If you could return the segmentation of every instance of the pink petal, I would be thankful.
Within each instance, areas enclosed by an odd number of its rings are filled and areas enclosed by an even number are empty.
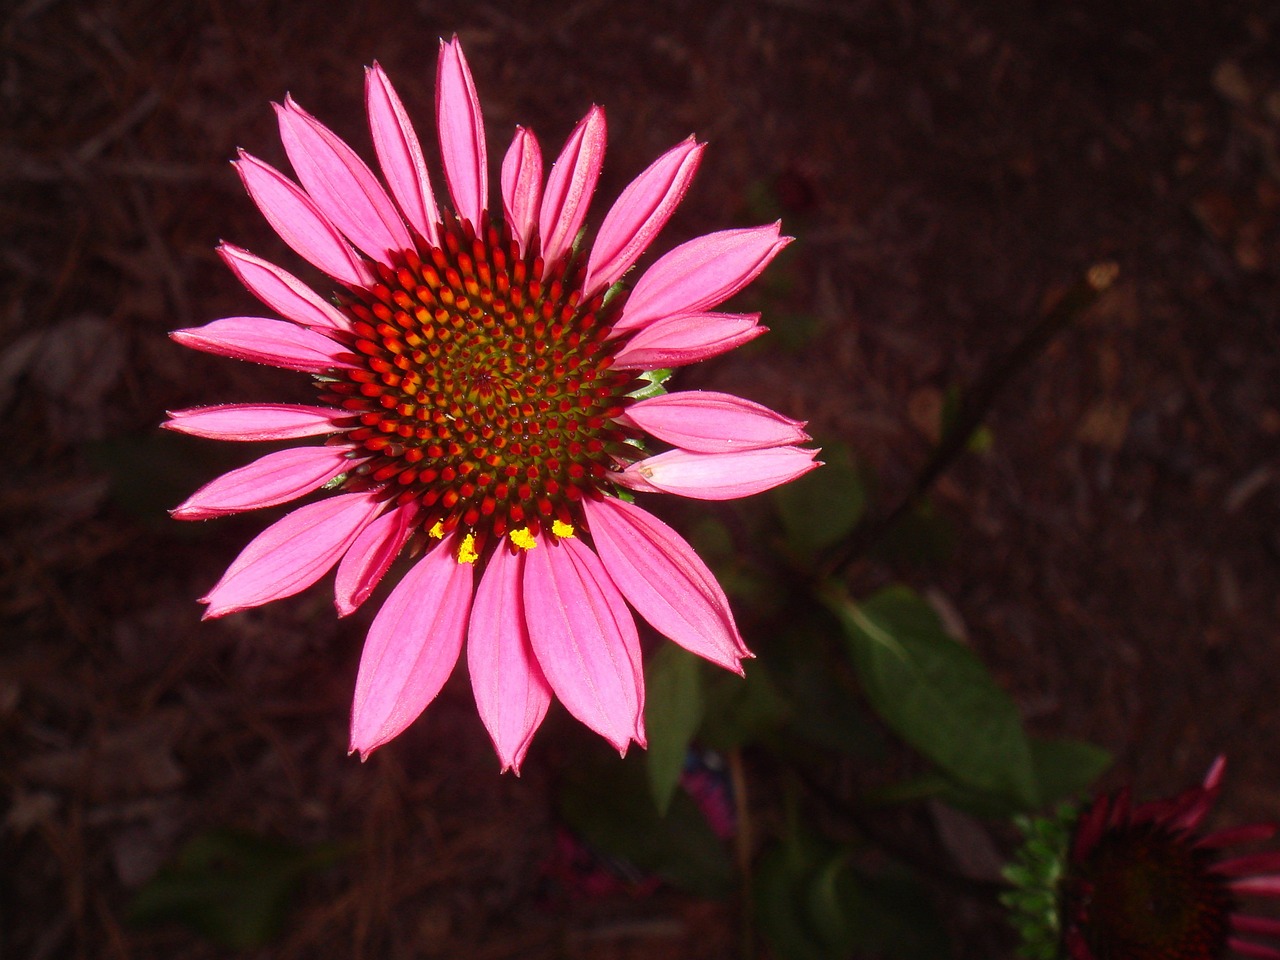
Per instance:
[[[276,232],[300,255],[332,277],[349,285],[366,285],[372,281],[372,273],[338,230],[304,191],[278,171],[244,151],[240,151],[239,158],[234,164],[252,199]]]
[[[228,404],[193,408],[168,412],[170,420],[161,424],[163,428],[189,435],[211,439],[239,441],[259,441],[293,439],[336,432],[335,419],[343,417],[343,411],[328,407],[287,404]]]
[[[217,250],[230,268],[246,287],[264,303],[286,318],[302,325],[337,330],[348,330],[351,324],[343,313],[318,295],[300,280],[279,267],[230,244],[222,243]]]
[[[607,496],[602,500],[583,501],[593,541],[609,576],[630,603],[656,630],[695,654],[741,675],[740,658],[750,655],[735,624],[728,600],[715,578],[690,545],[670,527],[636,505]]]
[[[755,228],[726,230],[698,237],[675,248],[649,267],[637,282],[613,331],[615,335],[675,314],[696,313],[718,305],[743,288],[763,270],[773,258],[792,238],[779,236],[779,223]]]
[[[541,196],[542,158],[538,141],[531,131],[518,126],[513,141],[503,161],[501,183],[505,216],[522,254],[527,254],[533,233],[536,228]]]
[[[753,495],[794,479],[821,465],[813,460],[818,450],[787,446],[731,453],[695,453],[677,449],[636,462],[610,478],[623,486],[643,489],[636,481],[668,493],[704,500],[727,500]]]
[[[270,453],[247,465],[224,474],[204,486],[171,512],[174,518],[188,520],[207,519],[282,504],[314,491],[351,467],[345,447],[318,446],[293,448]]]
[[[170,338],[185,346],[218,355],[309,373],[323,373],[335,367],[351,367],[350,354],[346,348],[318,332],[284,321],[253,317],[232,317],[217,320],[200,327],[171,331]]]
[[[481,108],[474,84],[459,41],[455,38],[447,43],[442,41],[437,74],[437,122],[445,177],[457,214],[478,229],[487,206],[487,155]]]
[[[1280,875],[1263,875],[1230,881],[1227,885],[1234,894],[1249,896],[1280,897]]]
[[[758,324],[760,314],[697,313],[678,315],[657,320],[635,333],[615,356],[614,368],[648,370],[680,366],[712,358],[735,348],[766,332],[767,328]]]
[[[301,183],[328,218],[352,243],[370,257],[388,263],[388,253],[408,250],[412,245],[412,240],[396,208],[370,169],[346,143],[287,96],[283,106],[275,105],[282,142]]]
[[[801,443],[811,439],[802,429],[805,424],[785,417],[766,407],[733,395],[708,391],[689,391],[659,395],[636,403],[626,409],[619,421],[636,426],[664,442],[695,452],[722,453]]]
[[[575,538],[566,538],[554,546],[542,541],[526,555],[523,596],[530,642],[547,682],[569,712],[624,753],[632,739],[644,746],[643,715],[643,678],[638,637],[632,616],[595,554]]]
[[[1214,863],[1209,868],[1210,872],[1223,876],[1245,876],[1280,871],[1280,850],[1243,855]]]
[[[375,150],[382,172],[406,220],[433,246],[440,246],[438,227],[440,218],[419,140],[400,99],[383,69],[376,62],[366,72],[366,103]]]
[[[547,712],[552,694],[530,644],[522,595],[526,551],[511,552],[500,546],[492,556],[478,588],[472,610],[467,645],[468,666],[479,715],[490,735],[504,771],[511,768],[517,774],[536,730]]]
[[[347,616],[354,612],[368,597],[389,568],[416,528],[414,523],[418,510],[416,503],[410,503],[388,511],[367,526],[340,561],[335,580],[335,603],[339,616]]]
[[[356,685],[351,722],[351,749],[366,759],[371,751],[393,739],[414,721],[438,693],[452,671],[462,646],[473,589],[473,564],[459,563],[455,558],[454,537],[448,537],[422,558],[393,590],[371,625],[362,653]]]
[[[626,187],[603,220],[589,258],[583,293],[588,297],[618,281],[635,262],[662,228],[684,196],[698,167],[704,147],[690,137],[665,153]]]
[[[351,545],[362,530],[385,506],[364,492],[329,497],[294,510],[266,529],[247,545],[202,602],[209,604],[204,618],[218,617],[296,594],[321,578]]]
[[[549,265],[557,261],[571,247],[584,220],[598,179],[604,156],[606,140],[606,124],[603,110],[594,105],[572,131],[550,173],[540,212],[539,227],[544,262]]]
[[[1280,949],[1260,944],[1253,943],[1234,937],[1227,937],[1227,944],[1228,952],[1254,960],[1280,960]]]

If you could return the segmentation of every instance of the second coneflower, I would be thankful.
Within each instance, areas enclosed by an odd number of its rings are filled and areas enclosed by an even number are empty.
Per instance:
[[[458,41],[441,45],[436,97],[440,153],[452,210],[437,204],[416,134],[389,80],[377,64],[367,72],[367,110],[383,184],[348,145],[289,99],[277,109],[283,143],[299,183],[243,152],[236,166],[250,195],[281,238],[338,284],[331,302],[279,267],[229,244],[219,252],[246,287],[283,319],[236,316],[172,334],[185,346],[310,374],[318,386],[318,404],[232,404],[175,411],[166,427],[205,438],[248,441],[325,437],[322,443],[276,451],[207,484],[173,512],[181,519],[202,519],[283,504],[322,490],[325,495],[286,514],[250,542],[204,599],[213,618],[296,594],[335,568],[338,613],[354,612],[406,548],[423,553],[388,596],[369,629],[356,682],[350,747],[364,755],[403,732],[439,692],[465,646],[477,706],[504,768],[517,771],[553,696],[620,750],[645,741],[643,672],[632,607],[661,633],[710,661],[737,672],[747,652],[721,587],[682,537],[619,491],[731,500],[795,479],[816,465],[802,424],[736,396],[712,392],[662,393],[651,372],[717,356],[763,333],[758,316],[713,311],[757,276],[788,241],[775,225],[710,233],[677,247],[653,263],[627,291],[619,283],[665,223],[689,186],[704,147],[690,138],[665,153],[627,187],[605,216],[588,250],[579,240],[605,151],[605,113],[594,107],[575,127],[544,183],[540,148],[532,132],[519,128],[501,166],[502,215],[489,212],[486,144],[479,102]],[[652,437],[669,449],[649,456],[643,446]]]

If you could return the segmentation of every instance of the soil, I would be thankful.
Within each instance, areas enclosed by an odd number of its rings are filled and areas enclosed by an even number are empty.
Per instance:
[[[1270,3],[1176,1],[1045,5],[1013,0],[772,0],[768,2],[403,2],[306,4],[243,0],[18,0],[0,19],[0,404],[11,462],[0,480],[0,769],[7,797],[0,829],[0,957],[210,958],[228,952],[180,926],[128,925],[126,905],[189,838],[218,827],[343,849],[334,866],[307,874],[284,932],[254,957],[722,957],[739,955],[738,906],[672,891],[577,898],[547,885],[558,830],[552,788],[573,753],[572,723],[555,710],[521,777],[501,776],[463,678],[455,677],[423,721],[365,765],[346,755],[349,695],[369,612],[339,622],[324,590],[205,624],[196,601],[263,522],[260,516],[181,525],[163,512],[244,452],[159,434],[164,410],[231,400],[309,399],[300,377],[181,350],[165,333],[254,309],[212,248],[223,237],[315,280],[260,219],[228,163],[238,146],[284,165],[270,103],[288,93],[368,155],[361,66],[380,61],[430,144],[437,37],[460,36],[476,78],[495,164],[517,122],[535,129],[549,153],[593,102],[606,106],[610,144],[595,213],[661,150],[692,133],[710,144],[693,189],[657,245],[778,216],[798,241],[761,284],[772,341],[681,373],[679,385],[731,389],[809,422],[816,437],[846,442],[889,505],[928,460],[947,393],[977,382],[1092,264],[1114,261],[1120,278],[1092,309],[1002,382],[986,421],[990,445],[956,459],[931,492],[954,537],[946,557],[861,561],[849,574],[854,594],[900,579],[938,599],[1040,733],[1088,738],[1116,755],[1107,786],[1130,780],[1144,797],[1195,781],[1218,752],[1231,756],[1222,821],[1275,816],[1280,798],[1277,642],[1280,626],[1280,11]],[[985,914],[956,909],[960,956],[996,956],[1009,946]],[[747,782],[768,775],[746,755]]]

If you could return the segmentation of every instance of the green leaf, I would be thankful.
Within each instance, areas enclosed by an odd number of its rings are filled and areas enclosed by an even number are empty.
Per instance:
[[[837,442],[823,445],[823,467],[777,489],[774,495],[788,544],[801,555],[811,555],[839,541],[851,531],[863,514],[865,503],[864,487],[847,447]]]
[[[788,718],[789,708],[760,662],[753,661],[745,665],[746,677],[740,677],[722,672],[714,674],[704,693],[706,708],[701,730],[701,740],[714,749],[725,751],[754,742],[781,727]]]
[[[661,814],[666,813],[679,781],[689,745],[701,722],[703,714],[703,699],[699,659],[673,643],[666,643],[651,657],[646,672],[646,692],[645,725],[648,738],[648,749],[645,755],[649,784],[656,807]]]
[[[1039,788],[1039,806],[1047,807],[1084,791],[1111,766],[1112,758],[1109,752],[1091,743],[1069,739],[1048,739],[1036,738],[1031,741],[1033,761]]]
[[[733,887],[733,866],[727,849],[713,832],[693,800],[684,792],[675,793],[665,816],[658,813],[650,794],[644,762],[637,753],[620,762],[614,756],[601,763],[581,763],[572,768],[559,793],[559,810],[565,821],[597,850],[617,856],[684,889],[703,896],[723,896]]]
[[[828,601],[844,626],[852,660],[872,707],[895,732],[960,784],[985,793],[1005,797],[1025,808],[1035,807],[1039,797],[1031,750],[1016,707],[972,652],[947,635],[935,612],[924,600],[906,587],[887,588],[861,604],[833,594]]]
[[[131,923],[146,924],[169,921],[183,924],[219,946],[238,950],[263,946],[276,938],[284,924],[290,899],[304,874],[331,864],[340,856],[337,846],[300,847],[259,836],[219,829],[192,838],[181,850],[175,862],[163,869],[135,895],[127,913]]]

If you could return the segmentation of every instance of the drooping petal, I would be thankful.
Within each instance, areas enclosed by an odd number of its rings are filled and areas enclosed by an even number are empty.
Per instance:
[[[659,395],[633,404],[618,418],[622,422],[638,427],[664,442],[695,452],[722,453],[798,444],[811,439],[803,430],[804,424],[781,415],[764,406],[730,394],[707,391],[686,391]]]
[[[409,234],[391,199],[368,167],[345,142],[287,96],[284,105],[275,105],[281,138],[290,161],[301,183],[326,216],[355,246],[374,259],[387,262],[389,252],[403,251],[413,246]]]
[[[472,610],[467,643],[468,666],[479,715],[490,735],[504,771],[510,768],[517,774],[536,730],[543,720],[552,698],[551,691],[531,647],[522,595],[526,551],[511,552],[500,546],[490,559],[477,591]]]
[[[487,204],[487,166],[486,143],[480,104],[473,80],[457,37],[448,42],[442,41],[437,73],[436,107],[439,139],[446,182],[457,214],[478,229]]]
[[[315,582],[331,569],[368,523],[382,510],[384,505],[363,492],[330,497],[296,509],[263,531],[246,546],[202,602],[209,604],[204,618],[218,617],[296,594]]]
[[[452,671],[462,647],[473,590],[473,564],[457,562],[454,538],[448,537],[417,562],[393,590],[372,623],[362,651],[352,711],[350,749],[366,759],[371,751],[393,739],[413,722],[438,693]]]
[[[350,285],[364,285],[371,281],[373,275],[339,231],[305,192],[276,169],[241,150],[238,159],[234,164],[251,197],[275,231],[301,256],[335,279]]]
[[[701,312],[722,303],[754,279],[792,238],[779,236],[779,223],[753,228],[725,230],[695,238],[673,249],[648,268],[636,283],[613,330],[614,335],[641,328],[659,319],[677,314]]]
[[[391,82],[377,62],[366,70],[366,103],[375,150],[382,172],[401,211],[409,223],[434,247],[440,244],[438,228],[440,217],[419,140],[405,109]]]
[[[704,146],[690,137],[661,156],[625,188],[602,222],[590,254],[584,286],[584,296],[589,297],[617,282],[635,262],[666,223],[684,196],[699,165]]]
[[[819,466],[814,460],[818,450],[789,446],[730,453],[697,453],[676,449],[637,462],[610,477],[622,486],[644,489],[640,484],[672,494],[703,500],[727,500],[753,495],[790,481]]]
[[[329,407],[288,404],[226,404],[168,411],[169,420],[161,424],[163,428],[193,436],[211,439],[238,441],[262,441],[292,439],[336,432],[335,419],[342,418],[342,412]]]
[[[285,318],[301,325],[336,330],[349,330],[349,320],[336,308],[322,298],[300,280],[279,267],[230,244],[222,243],[217,251],[233,272],[254,295]]]
[[[589,527],[598,554],[613,582],[629,602],[655,629],[691,652],[741,675],[740,659],[750,655],[737,628],[727,598],[715,578],[690,545],[676,531],[640,507],[611,497],[584,500]]]
[[[169,337],[184,346],[218,355],[309,373],[322,373],[335,367],[351,367],[350,354],[346,348],[320,333],[289,322],[256,317],[232,317],[216,320],[203,326],[172,331]]]
[[[606,126],[604,110],[594,105],[575,127],[551,170],[542,202],[539,223],[543,259],[548,266],[560,258],[571,246],[585,218],[602,166],[606,141]]]
[[[542,542],[526,554],[523,597],[530,642],[547,682],[569,712],[624,753],[632,739],[644,746],[643,717],[643,683],[638,636],[631,613],[597,557],[576,538],[567,538],[552,546]]]
[[[174,518],[187,520],[208,519],[281,504],[298,498],[319,488],[346,470],[350,465],[346,448],[325,446],[291,448],[270,453],[247,465],[228,472],[206,484],[170,513]]]
[[[368,525],[340,560],[335,580],[335,603],[339,616],[347,616],[354,612],[370,595],[408,540],[415,528],[413,521],[418,511],[417,503],[411,502],[388,511]]]
[[[760,314],[705,313],[683,314],[656,320],[634,334],[614,357],[614,368],[649,370],[667,367],[677,367],[712,358],[735,348],[766,332],[768,328],[759,324]]]
[[[517,126],[516,134],[503,161],[501,183],[505,217],[522,254],[527,253],[540,209],[542,172],[542,158],[539,144],[533,133],[522,126]]]

